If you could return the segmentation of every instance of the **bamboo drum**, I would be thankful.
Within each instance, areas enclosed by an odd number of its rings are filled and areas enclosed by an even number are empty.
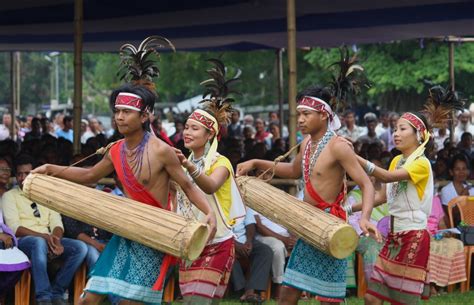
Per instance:
[[[254,210],[273,221],[287,228],[288,231],[307,242],[316,248],[336,258],[341,259],[348,257],[356,249],[358,242],[358,238],[357,234],[353,228],[342,220],[294,197],[283,191],[278,189],[259,179],[254,177],[237,177],[236,181],[239,187],[245,203]]]
[[[144,204],[124,197],[116,196],[62,179],[39,174],[31,174],[24,180],[23,191],[26,197],[35,202],[65,215],[97,227],[147,246],[174,256],[190,260],[194,260],[199,256],[206,244],[209,234],[208,225],[195,221],[188,221],[183,217],[171,212]]]

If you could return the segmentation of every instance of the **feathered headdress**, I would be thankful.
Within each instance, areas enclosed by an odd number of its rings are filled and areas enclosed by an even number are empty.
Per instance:
[[[121,46],[120,48],[121,66],[117,74],[120,76],[120,80],[123,80],[137,84],[143,85],[155,93],[155,86],[153,82],[153,78],[159,76],[160,72],[155,60],[159,58],[158,48],[170,47],[175,52],[175,46],[166,38],[159,36],[151,36],[144,39],[137,48],[133,45],[128,43]]]
[[[426,118],[430,126],[435,126],[442,127],[443,123],[451,119],[451,112],[455,110],[463,110],[464,101],[459,98],[457,93],[450,89],[445,89],[438,85],[429,89],[429,95],[427,101],[424,106],[423,110],[420,111]],[[416,130],[418,139],[420,144],[416,149],[407,159],[405,163],[407,165],[420,156],[424,154],[425,148],[431,138],[431,134],[429,128],[416,113],[406,112],[400,117],[410,123]]]
[[[341,110],[346,106],[348,97],[352,95],[356,95],[360,93],[363,87],[369,88],[370,86],[363,72],[364,70],[360,64],[356,54],[350,56],[348,48],[344,46],[345,47],[340,48],[340,60],[330,65],[329,67],[337,66],[338,72],[336,76],[332,75],[332,79],[328,85],[332,92],[332,98],[330,102],[331,107],[335,113]]]
[[[204,103],[204,110],[200,109],[196,109],[189,117],[188,120],[192,120],[206,128],[215,132],[215,135],[205,157],[205,170],[207,171],[210,167],[217,153],[218,141],[220,126],[228,124],[232,108],[231,103],[235,100],[227,96],[231,93],[239,93],[231,89],[232,85],[236,83],[239,80],[238,75],[230,80],[226,80],[226,72],[224,64],[219,59],[207,59],[215,66],[206,71],[211,77],[211,78],[200,83],[206,88],[201,103]],[[189,158],[192,158],[193,154],[191,154]]]
[[[443,127],[446,122],[452,119],[452,111],[458,110],[462,111],[464,109],[465,99],[460,98],[457,92],[452,90],[449,88],[444,88],[440,85],[436,85],[429,89],[429,95],[422,111],[421,111],[426,117],[430,124],[434,127]]]
[[[232,104],[235,100],[228,95],[232,94],[241,94],[233,89],[233,86],[240,81],[239,76],[240,72],[233,78],[226,80],[226,69],[224,63],[218,59],[213,58],[206,60],[214,65],[212,68],[206,71],[211,78],[199,83],[205,87],[205,90],[203,94],[203,100],[199,103],[204,103],[204,108],[213,114],[220,126],[221,125],[227,125],[230,120],[230,115],[232,111]]]

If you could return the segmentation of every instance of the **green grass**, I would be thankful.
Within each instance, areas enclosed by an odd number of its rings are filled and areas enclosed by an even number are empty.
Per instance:
[[[421,305],[474,305],[474,291],[467,293],[462,293],[456,292],[435,297],[434,297],[427,301],[422,301]],[[363,305],[364,303],[362,299],[352,297],[347,299],[347,305]],[[219,305],[237,305],[250,304],[248,303],[241,303],[237,300],[223,300]],[[308,305],[319,304],[319,302],[314,300],[303,300],[298,303],[304,305]],[[278,303],[275,301],[267,301],[262,304],[265,305],[275,305]],[[173,302],[173,305],[179,305],[183,303],[177,302]]]

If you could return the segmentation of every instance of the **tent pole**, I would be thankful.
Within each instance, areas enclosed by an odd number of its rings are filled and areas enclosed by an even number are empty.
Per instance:
[[[80,128],[82,113],[82,58],[83,36],[83,0],[75,0],[74,5],[74,86],[73,109],[73,127],[74,135],[73,146],[74,154],[77,154],[81,152],[80,134]]]
[[[449,42],[449,76],[450,86],[451,90],[455,91],[455,86],[454,65],[454,44],[453,42]],[[453,123],[455,119],[455,112],[453,109],[452,114],[452,119],[449,124],[450,132],[450,143],[453,144],[454,142],[454,131],[455,127]]]
[[[297,90],[296,86],[297,82],[296,51],[296,33],[295,0],[287,0],[287,21],[288,43],[288,61],[289,65],[288,78],[288,92],[289,114],[289,137],[290,147],[296,146],[296,100]]]
[[[10,128],[10,134],[12,139],[16,140],[17,136],[17,132],[15,124],[16,120],[16,116],[19,114],[20,108],[20,52],[16,51],[10,53],[11,71],[10,78],[11,76],[11,112],[12,122]]]
[[[280,117],[279,124],[280,132],[283,132],[284,118],[283,104],[284,100],[283,95],[283,59],[283,49],[278,49],[276,52],[277,58],[276,56],[277,62],[277,92],[279,109],[279,119]]]

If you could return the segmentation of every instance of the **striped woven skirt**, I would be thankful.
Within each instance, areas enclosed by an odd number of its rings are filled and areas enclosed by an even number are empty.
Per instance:
[[[194,295],[212,299],[218,299],[222,298],[226,290],[230,277],[235,256],[234,239],[231,238],[222,242],[208,245],[204,249],[199,258],[192,262],[191,266],[186,266],[186,262],[181,259],[179,274],[179,284],[182,296],[190,296]]]
[[[430,247],[430,236],[427,230],[413,230],[394,233],[390,233],[378,257],[370,280],[368,284],[368,293],[380,299],[396,304],[418,304],[421,299],[427,299],[429,296],[429,284],[427,280],[427,271]]]

